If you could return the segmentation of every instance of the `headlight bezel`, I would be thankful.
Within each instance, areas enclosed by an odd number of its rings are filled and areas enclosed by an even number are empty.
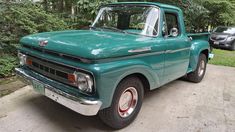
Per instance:
[[[20,65],[21,66],[22,66],[26,65],[27,57],[27,55],[22,53],[18,51],[18,57]]]
[[[92,75],[76,71],[75,70],[74,74],[76,81],[76,86],[82,93],[91,94],[95,92],[95,88],[94,83],[95,83],[94,81],[94,77]],[[85,79],[85,84],[84,81],[81,80],[84,79]]]

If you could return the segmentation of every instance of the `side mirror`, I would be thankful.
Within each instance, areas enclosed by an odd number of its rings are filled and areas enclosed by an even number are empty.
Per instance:
[[[177,37],[179,34],[179,32],[177,28],[172,28],[170,31],[170,36],[175,37]]]

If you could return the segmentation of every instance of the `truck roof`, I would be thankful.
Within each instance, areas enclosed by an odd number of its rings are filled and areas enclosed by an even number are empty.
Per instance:
[[[180,12],[181,9],[177,7],[172,5],[164,4],[156,2],[116,2],[118,3],[109,4],[107,5],[111,5],[126,4],[138,4],[149,5],[153,5],[157,6],[161,8],[165,8],[179,10]]]

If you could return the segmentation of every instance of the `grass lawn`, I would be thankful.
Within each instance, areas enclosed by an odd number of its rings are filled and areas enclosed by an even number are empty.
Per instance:
[[[230,51],[217,49],[213,49],[213,52],[211,52],[215,55],[213,59],[209,61],[210,64],[219,65],[234,67],[235,67],[235,51]]]

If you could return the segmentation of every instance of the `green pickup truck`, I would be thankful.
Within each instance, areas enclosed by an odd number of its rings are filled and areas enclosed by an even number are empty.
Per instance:
[[[109,4],[101,7],[99,12],[89,30],[75,30],[41,33],[27,36],[22,38],[20,41],[21,46],[18,54],[20,61],[20,67],[15,69],[17,74],[25,81],[32,85],[35,90],[55,101],[83,115],[90,116],[98,114],[103,122],[114,129],[120,129],[130,124],[137,116],[141,108],[145,92],[158,88],[166,84],[183,76],[190,81],[197,83],[201,81],[204,77],[209,56],[208,34],[186,34],[182,10],[174,6],[157,3],[141,2],[127,2],[125,3],[119,3]]]

